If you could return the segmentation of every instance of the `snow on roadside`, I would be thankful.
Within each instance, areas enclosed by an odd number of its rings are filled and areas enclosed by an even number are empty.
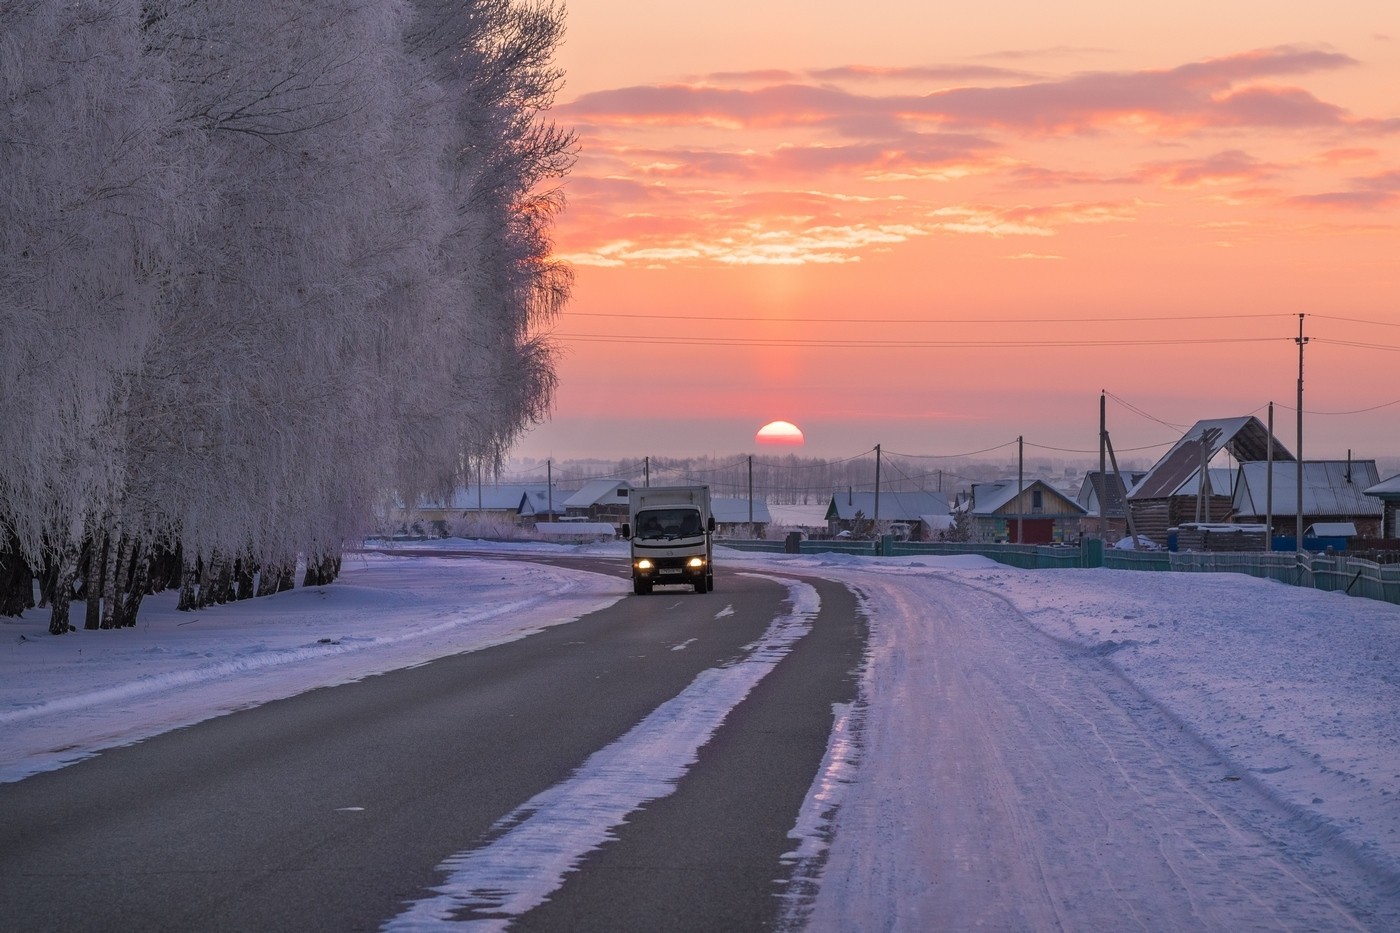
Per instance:
[[[1177,574],[1108,570],[1014,570],[979,557],[878,559],[840,555],[764,555],[720,550],[721,575],[728,569],[789,570],[848,579],[859,574],[943,576],[999,595],[1046,635],[1100,656],[1249,779],[1303,816],[1335,831],[1381,862],[1400,863],[1400,607],[1230,574]],[[193,613],[175,612],[173,593],[147,599],[137,629],[50,637],[43,611],[0,621],[0,781],[11,781],[122,744],[256,703],[506,641],[609,605],[629,592],[625,580],[487,556],[496,552],[626,555],[625,545],[510,545],[448,541],[412,548],[484,552],[476,561],[367,554],[349,559],[338,583]],[[872,670],[871,678],[917,677],[917,670]]]
[[[21,619],[0,618],[0,782],[9,782],[166,731],[259,703],[513,640],[608,606],[628,593],[625,580],[518,561],[399,557],[368,553],[347,557],[340,580],[329,586],[301,588],[277,595],[190,612],[177,612],[173,591],[146,598],[135,629],[78,632],[58,638],[47,634],[47,612],[31,610]]]
[[[1304,821],[1342,839],[1392,879],[1400,875],[1400,606],[1234,574],[1157,573],[1121,570],[1017,570],[980,557],[879,559],[830,554],[782,558],[783,566],[857,583],[863,577],[940,576],[996,594],[1045,635],[1101,658],[1235,769],[1232,779],[1250,780]],[[884,622],[899,625],[909,653],[938,650],[936,645],[917,646],[917,627],[903,619]],[[918,673],[874,670],[866,675],[878,681]],[[880,769],[882,762],[865,762],[863,768]]]

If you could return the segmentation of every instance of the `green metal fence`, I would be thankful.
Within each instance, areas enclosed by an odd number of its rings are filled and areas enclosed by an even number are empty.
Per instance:
[[[1098,567],[1147,571],[1240,573],[1290,584],[1384,601],[1400,606],[1400,564],[1381,564],[1340,554],[1277,552],[1157,552],[1104,549],[1099,541],[1087,541],[1079,547],[933,542],[900,542],[887,537],[877,541],[800,541],[799,554],[838,553],[889,557],[979,555],[1020,569],[1044,569]],[[786,549],[784,541],[722,540],[716,544],[738,550],[783,553]]]

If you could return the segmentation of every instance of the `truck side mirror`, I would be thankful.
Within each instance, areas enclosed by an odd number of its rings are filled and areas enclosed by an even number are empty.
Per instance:
[[[717,526],[715,518],[712,514],[708,519],[707,526],[708,531],[712,533],[715,532]]]
[[[632,537],[630,523],[625,522],[621,524],[621,536],[626,539],[630,539]]]

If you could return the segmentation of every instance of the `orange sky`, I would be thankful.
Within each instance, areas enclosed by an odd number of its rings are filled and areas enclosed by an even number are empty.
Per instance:
[[[801,426],[811,455],[850,456],[873,447],[918,454],[959,454],[1024,438],[1043,446],[1096,451],[1099,390],[1110,392],[1109,428],[1120,450],[1169,443],[1196,419],[1259,414],[1274,400],[1279,437],[1294,448],[1298,313],[1306,313],[1306,456],[1400,457],[1400,342],[1400,3],[1173,3],[1170,13],[1139,13],[1122,3],[998,3],[950,17],[947,5],[910,2],[847,4],[705,2],[682,9],[607,0],[573,0],[560,61],[568,76],[553,117],[577,131],[581,145],[555,247],[576,269],[574,300],[555,326],[561,382],[553,418],[517,446],[523,456],[727,455],[754,451],[753,432],[774,418]]]

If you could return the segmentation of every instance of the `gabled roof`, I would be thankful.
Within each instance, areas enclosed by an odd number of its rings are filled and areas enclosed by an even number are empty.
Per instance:
[[[1352,460],[1348,461],[1305,461],[1303,465],[1303,515],[1308,516],[1380,516],[1383,509],[1381,500],[1368,495],[1368,490],[1377,484],[1378,469],[1374,460]],[[1233,504],[1236,515],[1257,517],[1267,515],[1268,463],[1242,463]],[[1297,462],[1276,462],[1273,467],[1272,510],[1275,515],[1297,514]]]
[[[585,509],[591,506],[601,504],[618,504],[626,501],[626,491],[633,487],[626,481],[604,480],[590,481],[566,500],[564,504],[566,508],[578,508]],[[619,490],[624,492],[623,496],[618,495]]]
[[[919,492],[898,492],[882,491],[879,500],[879,520],[884,521],[890,520],[916,522],[924,515],[945,515],[949,513],[947,497],[941,493]],[[834,494],[826,515],[826,520],[852,521],[858,511],[870,520],[875,518],[875,492],[848,492]]]
[[[446,498],[426,497],[419,502],[418,509],[458,511],[520,511],[528,491],[533,487],[522,485],[459,486]]]
[[[749,500],[744,498],[714,498],[711,502],[711,509],[717,523],[728,524],[740,524],[749,522]],[[757,523],[768,523],[772,521],[766,501],[755,499],[752,505],[752,522]]]
[[[1020,494],[1036,489],[1046,492],[1065,503],[1072,509],[1082,513],[1086,511],[1083,507],[1042,479],[1028,479],[1021,483],[1014,479],[1010,479],[987,483],[974,484],[970,514],[986,516],[996,514],[1007,506],[1014,503]]]
[[[1110,517],[1120,517],[1124,516],[1123,494],[1125,481],[1130,491],[1146,475],[1145,471],[1131,471],[1123,474],[1121,483],[1117,474],[1110,473],[1106,476],[1094,470],[1085,476],[1075,500],[1089,514],[1100,515],[1100,501],[1107,501],[1106,515]]]
[[[544,485],[536,487],[531,487],[526,490],[525,499],[521,509],[521,515],[550,515],[551,505],[555,514],[563,513],[567,499],[576,493],[576,489],[562,489],[556,486],[551,493]]]
[[[1400,499],[1400,473],[1366,489],[1363,494],[1387,500],[1393,500]]]
[[[1294,457],[1269,432],[1267,427],[1253,415],[1234,418],[1199,421],[1186,433],[1128,494],[1129,501],[1159,499],[1186,494],[1178,491],[1201,468],[1203,440],[1207,448],[1205,459],[1207,463],[1223,448],[1238,462],[1267,461],[1272,443],[1274,461],[1293,461]]]

